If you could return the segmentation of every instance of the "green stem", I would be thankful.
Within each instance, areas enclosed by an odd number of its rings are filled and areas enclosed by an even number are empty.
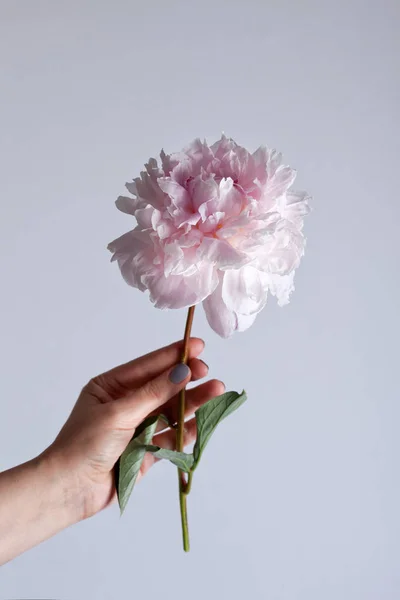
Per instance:
[[[186,496],[190,493],[191,489],[193,473],[192,469],[188,474],[187,481],[184,489],[184,493]]]
[[[188,493],[187,489],[190,479],[190,475],[187,483],[185,473],[180,469],[178,469],[179,491],[180,508],[183,540],[183,548],[187,553],[190,548],[188,527],[187,508],[186,497]],[[184,447],[184,430],[185,408],[185,388],[179,392],[178,422],[177,425],[176,448],[178,452],[182,452]],[[187,319],[184,336],[181,360],[182,364],[187,364],[189,349],[189,341],[193,320],[195,307],[193,306],[188,309]]]
[[[182,490],[182,483],[180,479],[179,492],[180,509],[181,515],[181,519],[183,542],[183,547],[185,552],[189,552],[190,548],[187,511],[187,497],[186,493]]]

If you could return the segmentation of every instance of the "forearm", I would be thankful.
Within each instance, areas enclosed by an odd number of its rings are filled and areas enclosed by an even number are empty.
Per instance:
[[[51,457],[45,453],[30,461],[0,474],[0,564],[3,564],[30,548],[50,537],[59,531],[80,520],[81,511],[79,495],[76,491],[77,487],[69,480],[67,475]]]

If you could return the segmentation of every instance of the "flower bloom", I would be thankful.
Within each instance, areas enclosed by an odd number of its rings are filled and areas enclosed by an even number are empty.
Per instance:
[[[289,190],[297,174],[293,169],[282,164],[282,156],[275,151],[262,146],[252,154],[224,135],[211,147],[197,139],[180,153],[168,155],[161,151],[161,165],[152,157],[139,177],[125,186],[133,197],[120,196],[116,202],[118,210],[136,217],[137,227],[110,243],[108,247],[118,264],[126,283],[143,291],[149,290],[151,301],[159,308],[183,308],[202,302],[210,325],[221,336],[228,337],[235,331],[242,331],[250,326],[266,303],[268,292],[277,297],[279,305],[285,305],[293,288],[294,272],[304,251],[303,218],[309,211],[307,193]]]

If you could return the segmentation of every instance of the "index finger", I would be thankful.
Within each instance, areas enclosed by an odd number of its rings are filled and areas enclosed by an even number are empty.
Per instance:
[[[115,384],[128,391],[141,386],[147,381],[154,378],[167,369],[180,361],[184,341],[180,340],[169,345],[138,358],[116,367],[107,372],[102,375],[102,381],[105,382],[109,381],[115,388]],[[188,358],[195,358],[203,351],[205,343],[201,338],[189,338],[189,349]]]

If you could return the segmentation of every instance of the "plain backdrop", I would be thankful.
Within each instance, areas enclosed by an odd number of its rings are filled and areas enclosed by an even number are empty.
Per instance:
[[[296,290],[288,307],[278,308],[273,298],[249,331],[223,341],[208,328],[202,309],[197,311],[193,333],[205,337],[210,376],[222,378],[229,389],[247,389],[249,402],[221,426],[210,443],[195,479],[189,505],[192,552],[185,556],[181,549],[176,475],[171,464],[159,464],[138,487],[122,520],[116,506],[61,533],[0,569],[0,599],[121,600],[134,598],[292,600],[394,600],[400,597],[399,372],[399,149],[399,43],[400,7],[397,1],[318,0],[80,1],[2,0],[0,4],[0,274],[1,381],[0,468],[5,469],[37,455],[53,440],[86,381],[95,374],[183,336],[185,311],[156,311],[145,294],[126,286],[106,249],[107,243],[133,226],[129,217],[116,211],[114,201],[148,158],[161,150],[176,151],[198,135],[214,142],[222,131],[253,150],[263,142],[282,151],[288,163],[299,170],[297,186],[312,193],[314,212],[306,221],[307,252],[296,277]]]

